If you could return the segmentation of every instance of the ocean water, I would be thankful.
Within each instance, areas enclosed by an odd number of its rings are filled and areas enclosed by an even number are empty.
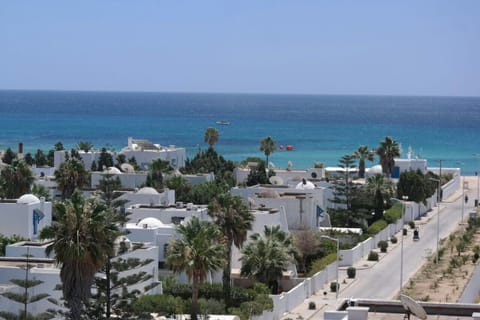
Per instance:
[[[215,148],[227,159],[239,161],[251,156],[265,157],[259,150],[259,140],[270,135],[280,145],[292,145],[293,151],[278,150],[269,157],[277,168],[286,168],[289,160],[295,168],[309,168],[316,162],[323,162],[329,166],[336,166],[341,156],[352,153],[360,145],[368,145],[373,150],[386,135],[391,136],[401,144],[404,158],[410,146],[416,156],[428,159],[430,166],[438,166],[438,160],[443,160],[443,167],[461,167],[464,173],[471,175],[480,168],[480,97],[418,97],[372,96],[296,95],[240,94],[148,93],[102,92],[20,91],[0,91],[0,149],[15,148],[23,141],[25,152],[33,152],[39,148],[49,150],[59,140],[68,148],[74,147],[80,140],[93,142],[95,148],[105,147],[118,151],[127,144],[127,137],[147,139],[155,143],[185,147],[189,156],[193,156],[199,148],[203,149],[207,147],[202,138],[206,127],[217,127],[221,138]],[[216,125],[217,120],[229,120],[231,125]],[[379,162],[376,158],[368,167]]]

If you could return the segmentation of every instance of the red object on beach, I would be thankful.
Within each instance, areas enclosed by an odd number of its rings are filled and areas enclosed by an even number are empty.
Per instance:
[[[283,150],[284,148],[283,144],[282,146],[281,144],[279,147],[280,150]]]
[[[293,150],[293,146],[291,145],[287,145],[286,148],[287,151],[292,151]]]

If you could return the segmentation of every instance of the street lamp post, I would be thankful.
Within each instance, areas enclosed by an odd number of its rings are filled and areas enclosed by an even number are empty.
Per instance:
[[[439,225],[440,207],[440,179],[430,178],[430,180],[435,181],[438,183],[437,196],[437,234],[436,253],[436,262],[438,265],[439,261]]]
[[[463,177],[462,176],[462,170],[464,163],[459,161],[456,162],[461,166],[460,171],[460,180],[462,184],[462,205],[461,220],[460,224],[463,225],[464,216],[465,204],[465,181]]]
[[[336,250],[337,248],[336,259],[337,264],[336,267],[336,291],[335,289],[336,295],[336,300],[338,300],[339,284],[338,274],[339,266],[339,240],[338,238],[334,238],[326,235],[322,235],[321,238],[330,239],[328,240],[335,241],[336,243]]]
[[[404,202],[408,201],[408,196],[402,196],[403,202],[402,201],[403,206],[402,221],[402,227],[401,246],[401,254],[400,273],[400,293],[402,293],[403,281],[403,237],[404,239],[403,230],[405,222],[406,208],[406,203]]]

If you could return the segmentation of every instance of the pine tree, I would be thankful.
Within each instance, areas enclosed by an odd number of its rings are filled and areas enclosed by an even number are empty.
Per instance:
[[[5,311],[0,311],[0,317],[7,319],[38,320],[43,320],[52,319],[55,315],[57,311],[49,309],[48,311],[34,315],[28,312],[28,305],[49,297],[49,294],[43,293],[33,295],[30,293],[31,289],[43,283],[43,281],[34,279],[29,279],[29,274],[32,267],[29,262],[29,253],[27,247],[26,263],[23,268],[25,271],[25,279],[10,279],[10,282],[23,289],[22,293],[10,291],[5,292],[0,295],[12,301],[12,303],[17,303],[23,305],[23,308],[19,310],[18,314]],[[56,304],[58,303],[53,299],[48,299],[49,302]]]
[[[356,167],[355,164],[355,158],[351,155],[345,155],[340,160],[338,166],[343,169],[338,174],[340,178],[333,182],[333,199],[329,200],[336,205],[334,208],[329,208],[328,211],[331,217],[332,225],[342,227],[365,227],[367,217],[365,211],[355,205],[358,186],[353,182],[352,173]]]

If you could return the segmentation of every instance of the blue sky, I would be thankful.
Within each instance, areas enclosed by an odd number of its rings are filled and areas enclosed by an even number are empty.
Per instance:
[[[0,3],[0,89],[118,90],[137,91],[293,93],[328,94],[371,94],[480,96],[480,1],[472,0],[453,1],[431,0],[388,1],[384,0],[278,1],[181,1],[117,1],[107,0],[95,1],[5,0]]]

